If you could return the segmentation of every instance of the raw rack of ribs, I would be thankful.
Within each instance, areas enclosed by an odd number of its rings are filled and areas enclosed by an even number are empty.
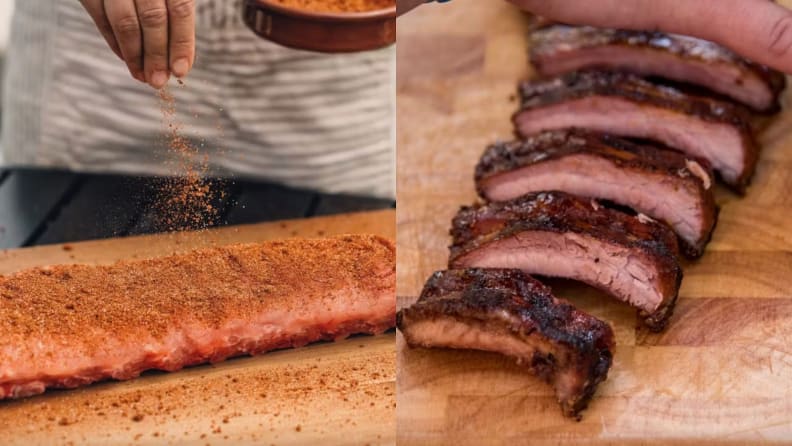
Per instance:
[[[73,388],[106,379],[128,380],[149,369],[173,371],[189,366],[241,355],[253,355],[275,349],[301,346],[314,341],[338,339],[357,333],[381,333],[395,325],[395,247],[390,241],[374,236],[354,235],[318,240],[290,240],[204,249],[184,254],[146,260],[122,261],[110,266],[70,265],[31,269],[0,278],[0,399],[27,396],[44,392],[48,388]]]

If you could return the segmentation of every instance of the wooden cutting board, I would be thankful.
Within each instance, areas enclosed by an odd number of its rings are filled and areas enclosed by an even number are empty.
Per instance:
[[[398,383],[397,436],[399,444],[679,444],[792,442],[792,171],[792,113],[787,111],[772,121],[759,138],[764,148],[756,177],[745,199],[719,189],[720,219],[709,249],[701,261],[687,264],[679,304],[668,331],[655,336],[637,328],[636,312],[589,288],[559,281],[551,283],[556,293],[610,323],[616,332],[617,348],[609,379],[602,384],[580,423],[562,418],[551,389],[506,358],[478,352],[409,350],[397,334]],[[428,275],[446,265],[449,223],[459,206],[474,202],[473,168],[487,143],[511,137],[510,115],[517,107],[514,97],[516,82],[530,75],[527,58],[525,17],[504,1],[458,0],[447,4],[424,6],[400,20],[398,31],[398,259],[397,264],[399,305],[407,305],[415,299]]]
[[[286,445],[309,444],[393,444],[395,440],[395,351],[393,332],[378,336],[360,336],[334,343],[321,343],[298,349],[283,350],[251,358],[241,358],[173,373],[148,373],[139,379],[123,382],[107,382],[76,390],[48,392],[44,395],[17,401],[0,401],[0,445],[109,444],[267,444]],[[370,233],[395,238],[395,216],[393,210],[233,227],[203,232],[148,236],[33,248],[0,252],[0,274],[34,266],[69,263],[110,263],[119,259],[156,256],[211,245],[221,245],[295,237],[319,237],[352,233]]]

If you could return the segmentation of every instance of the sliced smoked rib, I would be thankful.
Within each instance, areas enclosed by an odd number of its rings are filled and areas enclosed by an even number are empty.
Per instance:
[[[513,117],[519,135],[528,136],[544,131],[568,128],[582,128],[621,136],[654,140],[692,156],[707,161],[721,176],[726,183],[742,193],[755,169],[758,153],[758,149],[745,117],[746,110],[727,102],[685,94],[671,87],[653,84],[634,75],[623,73],[591,71],[570,74],[542,81],[525,82],[521,86],[522,108]]]
[[[480,160],[476,169],[476,183],[480,196],[491,201],[507,201],[528,193],[550,190],[557,190],[576,195],[608,200],[669,224],[683,242],[685,254],[692,257],[700,256],[712,233],[717,214],[712,188],[712,178],[705,164],[677,152],[643,144],[634,144],[621,138],[599,133],[576,130],[547,131],[518,141],[496,143],[488,148]]]
[[[397,325],[410,347],[470,349],[496,352],[512,357],[553,386],[564,415],[576,418],[587,405],[599,383],[605,379],[611,364],[614,341],[613,332],[608,324],[576,309],[568,302],[555,298],[548,288],[521,271],[512,269],[467,269],[436,272],[428,281],[418,301],[411,307],[401,310],[397,315]]]
[[[578,27],[556,24],[536,31],[530,34],[531,61],[538,73],[544,76],[554,76],[585,69],[623,70],[643,76],[658,77],[702,87],[731,98],[760,112],[772,112],[780,109],[778,98],[786,83],[785,76],[779,72],[749,61],[715,43],[693,37],[656,32],[604,29],[585,26]]]
[[[453,242],[450,252],[449,267],[453,269],[468,268],[518,268],[530,274],[578,280],[600,289],[637,308],[648,327],[657,331],[663,329],[673,310],[682,277],[682,271],[678,262],[676,236],[667,226],[642,215],[636,216],[602,206],[595,200],[582,198],[561,192],[551,191],[524,195],[514,200],[463,207],[453,220],[451,232]]]
[[[357,333],[380,333],[395,325],[395,247],[391,242],[377,237],[360,235],[318,240],[292,240],[198,250],[190,253],[139,261],[124,261],[108,266],[71,265],[27,270],[0,279],[0,399],[20,397],[41,393],[48,388],[73,388],[106,379],[128,380],[149,369],[173,371],[192,365],[223,360],[237,355],[252,355],[275,349],[301,346],[314,341],[338,339]]]

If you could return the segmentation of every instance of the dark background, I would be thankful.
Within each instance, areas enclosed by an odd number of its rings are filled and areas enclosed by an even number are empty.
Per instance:
[[[32,170],[0,170],[0,249],[58,243],[160,232],[158,207],[155,198],[163,182],[162,178],[146,178],[115,175],[93,175],[54,171]],[[206,222],[208,227],[308,217],[395,207],[395,203],[390,200],[344,195],[325,194],[307,190],[294,189],[268,183],[244,181],[216,181],[215,188],[224,192],[212,205],[219,211],[217,216]]]

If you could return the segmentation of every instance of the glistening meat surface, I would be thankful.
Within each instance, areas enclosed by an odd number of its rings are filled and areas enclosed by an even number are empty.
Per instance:
[[[770,112],[779,110],[778,96],[785,86],[785,77],[782,73],[744,59],[726,48],[712,42],[692,37],[658,32],[605,29],[582,26],[554,25],[532,32],[530,42],[532,64],[542,76],[554,76],[585,69],[597,68],[627,71],[644,76],[658,77],[696,85],[729,97],[759,111]]]
[[[185,254],[140,261],[123,261],[110,266],[72,265],[33,269],[0,278],[0,399],[26,396],[44,392],[46,388],[72,388],[105,379],[130,379],[149,369],[174,371],[190,365],[220,361],[233,356],[258,354],[273,349],[301,346],[314,341],[339,339],[355,333],[380,333],[395,325],[395,246],[383,238],[358,235],[319,240],[291,240],[199,250]]]
[[[481,204],[461,209],[454,219],[451,234],[453,238],[449,262],[449,268],[516,268],[532,274],[578,280],[600,289],[637,308],[648,327],[656,331],[664,329],[676,301],[683,273],[678,262],[676,237],[668,227],[641,215],[633,216],[604,206],[593,200],[554,191],[529,194],[510,201]]]
[[[496,143],[486,150],[476,167],[476,182],[479,193],[483,198],[493,201],[507,201],[528,193],[549,190],[558,190],[577,195],[609,200],[669,224],[681,238],[686,254],[692,257],[700,256],[711,235],[716,220],[717,212],[713,196],[712,177],[705,164],[677,152],[643,144],[635,144],[617,137],[598,133],[578,130],[547,131],[518,141]]]
[[[574,73],[551,79],[523,83],[520,88],[522,107],[513,117],[519,135],[528,136],[544,131],[571,128],[582,128],[621,136],[654,140],[685,153],[689,156],[707,161],[720,175],[725,182],[742,193],[755,170],[758,154],[758,148],[747,122],[746,111],[728,102],[686,94],[672,87],[656,85],[631,74],[598,71]]]
[[[397,324],[407,343],[413,347],[434,347],[482,350],[496,352],[512,357],[555,387],[557,398],[565,415],[575,417],[586,407],[598,384],[605,379],[612,360],[613,332],[607,324],[576,309],[570,303],[555,298],[548,288],[519,270],[469,269],[436,272],[428,281],[417,303],[397,314]]]

